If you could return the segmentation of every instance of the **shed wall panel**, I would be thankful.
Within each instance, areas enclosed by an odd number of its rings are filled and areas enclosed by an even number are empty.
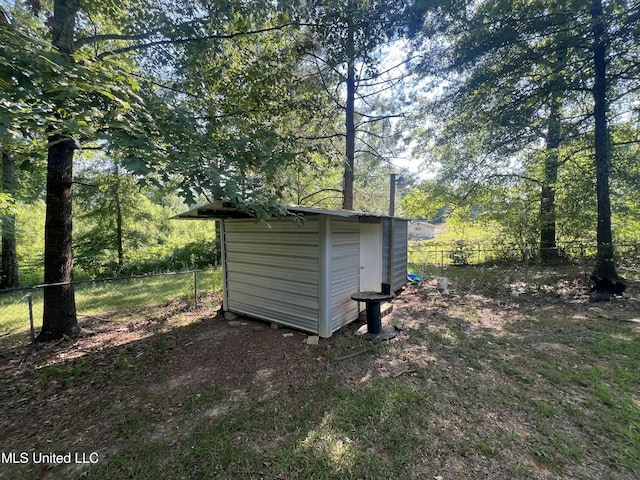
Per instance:
[[[295,281],[299,281],[316,284],[318,277],[318,272],[304,267],[294,268],[287,266],[278,267],[252,263],[241,263],[235,259],[231,259],[233,263],[226,262],[229,269],[227,271],[228,275],[236,272],[248,274],[255,277],[255,282],[267,282],[273,279],[279,279]]]
[[[395,291],[403,287],[407,282],[407,263],[408,259],[407,255],[408,243],[408,221],[402,220],[394,219],[394,227],[393,231],[394,235],[394,240],[393,245],[394,249],[393,270],[393,290]]]
[[[383,283],[390,283],[392,287],[392,291],[396,291],[403,287],[407,282],[407,260],[408,238],[407,221],[398,219],[385,218],[383,224],[383,242],[382,263]],[[391,238],[391,223],[393,220],[393,239],[392,243],[393,247],[391,281],[389,281],[389,258]]]
[[[317,244],[309,245],[298,243],[294,251],[291,250],[291,245],[285,244],[269,243],[269,250],[271,254],[278,255],[285,255],[291,257],[313,258],[317,258],[319,249]],[[261,248],[260,244],[244,242],[240,243],[234,243],[227,245],[227,250],[236,253],[256,253]]]
[[[318,218],[308,218],[301,227],[286,219],[271,220],[268,227],[251,219],[225,220],[225,257],[227,310],[279,323],[315,333],[318,329],[318,283],[319,279],[318,242]]]
[[[313,296],[317,294],[317,285],[313,283],[309,283],[305,281],[298,281],[287,279],[281,279],[269,278],[269,286],[278,290],[291,292],[293,294],[300,295]],[[245,285],[249,288],[256,284],[254,273],[233,272],[231,275],[231,280],[234,284]]]
[[[386,284],[392,284],[389,280],[389,268],[388,270],[390,247],[390,218],[383,218],[382,235],[382,282]]]

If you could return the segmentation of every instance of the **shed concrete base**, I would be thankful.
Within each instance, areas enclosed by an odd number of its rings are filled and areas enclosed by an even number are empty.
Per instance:
[[[240,315],[234,313],[229,311],[225,311],[224,314],[224,319],[228,321],[237,319]]]

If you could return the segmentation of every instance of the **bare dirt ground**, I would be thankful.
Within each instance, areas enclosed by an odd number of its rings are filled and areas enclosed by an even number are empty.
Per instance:
[[[349,344],[358,323],[352,324],[317,346],[306,345],[306,333],[284,328],[273,329],[268,323],[244,319],[232,324],[218,315],[215,297],[202,302],[206,306],[193,312],[180,300],[114,322],[114,313],[80,318],[83,334],[79,339],[65,339],[53,344],[0,349],[0,452],[98,452],[101,461],[130,446],[128,439],[136,428],[136,416],[154,418],[153,428],[143,433],[148,438],[163,437],[179,443],[189,427],[176,420],[203,395],[213,395],[208,408],[197,407],[200,418],[212,419],[234,409],[234,403],[247,398],[262,398],[277,388],[295,388],[313,381],[309,373],[339,375],[347,385],[359,385],[371,376],[416,379],[441,388],[439,374],[461,379],[480,374],[487,384],[502,382],[487,369],[476,373],[470,365],[413,340],[412,333],[425,324],[441,337],[455,324],[472,336],[513,334],[513,322],[541,311],[553,311],[574,322],[640,322],[640,298],[633,288],[626,297],[605,305],[587,303],[584,285],[559,284],[551,292],[543,289],[513,297],[508,289],[489,285],[467,285],[463,291],[454,284],[446,297],[438,294],[433,283],[410,286],[395,300],[393,313],[384,320],[397,326],[399,333],[378,355],[358,355],[355,360],[335,362],[335,357],[354,352]],[[434,467],[436,479],[473,478],[512,478],[481,456],[462,458],[451,458]],[[15,465],[0,464],[0,478],[66,478],[70,469],[52,463]],[[606,478],[608,467],[602,459],[592,456],[582,466],[560,475],[546,470],[544,464],[534,465],[538,478]],[[524,432],[528,420],[516,409],[493,419],[501,428]],[[564,346],[542,337],[536,348],[551,354],[561,353]],[[215,398],[215,387],[234,393],[231,397]],[[534,324],[515,334],[536,335]],[[621,471],[618,478],[634,478]],[[454,435],[460,425],[449,425]],[[505,355],[518,353],[505,348]]]
[[[65,339],[55,343],[1,351],[0,388],[2,395],[0,425],[0,452],[35,452],[52,451],[52,445],[64,445],[59,451],[101,452],[101,459],[119,449],[124,441],[113,428],[118,424],[118,411],[122,416],[139,409],[160,416],[157,435],[170,435],[174,413],[181,410],[202,387],[215,385],[236,391],[238,401],[247,394],[248,389],[257,384],[266,392],[274,385],[298,381],[303,374],[298,363],[307,349],[305,333],[283,328],[273,329],[268,323],[241,318],[239,324],[225,321],[214,306],[190,312],[184,301],[177,302],[138,314],[123,321],[113,322],[111,314],[78,318],[84,333],[77,339]],[[207,416],[214,416],[223,412],[232,405],[217,405]],[[52,475],[46,467],[38,473],[41,478]],[[6,477],[0,464],[0,478],[14,478],[13,473]]]

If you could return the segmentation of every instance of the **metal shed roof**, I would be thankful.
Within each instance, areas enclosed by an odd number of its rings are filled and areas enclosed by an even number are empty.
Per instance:
[[[220,200],[203,206],[196,207],[184,213],[171,217],[174,219],[213,219],[236,218],[253,218],[253,216],[240,208],[234,207],[232,203],[227,201]],[[386,218],[388,216],[374,214],[366,212],[362,212],[347,210],[318,208],[283,204],[282,207],[290,214],[294,215],[298,214],[327,215],[347,218],[352,217]]]

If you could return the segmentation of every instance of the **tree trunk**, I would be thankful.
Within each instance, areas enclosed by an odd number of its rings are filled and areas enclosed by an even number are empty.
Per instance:
[[[43,325],[37,341],[48,341],[61,338],[65,335],[76,336],[79,332],[76,313],[73,280],[72,221],[72,201],[73,159],[76,146],[73,139],[62,134],[50,134],[48,145],[44,268],[44,282],[57,285],[44,288]],[[55,0],[52,28],[52,45],[72,62],[74,49],[75,19],[80,5],[79,0]],[[65,102],[62,98],[58,107],[64,107]]]
[[[614,259],[614,251],[612,239],[611,210],[609,184],[609,178],[611,167],[611,154],[609,146],[609,137],[607,117],[607,80],[606,76],[607,64],[606,56],[607,44],[604,15],[601,0],[593,0],[591,9],[593,36],[594,83],[592,92],[594,100],[595,146],[596,187],[597,193],[597,252],[595,269],[593,273],[595,277],[616,282],[619,278],[616,271]]]
[[[346,163],[344,173],[343,190],[343,208],[349,210],[353,210],[354,192],[354,176],[355,154],[355,138],[356,134],[355,121],[355,46],[353,27],[349,22],[348,29],[348,40],[347,86],[346,115],[346,146],[345,150],[346,156]]]
[[[16,250],[16,221],[15,214],[11,213],[6,215],[2,219],[2,253],[0,283],[0,288],[9,288],[18,286],[18,268]],[[2,151],[2,187],[5,192],[11,194],[15,194],[15,159],[12,152]]]
[[[541,227],[540,234],[540,255],[543,263],[552,263],[558,260],[558,254],[556,242],[556,210],[555,199],[559,160],[558,159],[558,149],[561,139],[561,131],[560,110],[561,100],[557,94],[553,94],[551,101],[546,142],[546,152],[544,168],[544,178],[541,193],[540,216]]]
[[[68,336],[75,336],[80,332],[77,322],[73,281],[72,224],[72,168],[75,144],[72,140],[53,136],[49,139],[50,145],[48,155],[45,235],[44,283],[56,285],[44,288],[43,326],[37,341],[48,341]]]

